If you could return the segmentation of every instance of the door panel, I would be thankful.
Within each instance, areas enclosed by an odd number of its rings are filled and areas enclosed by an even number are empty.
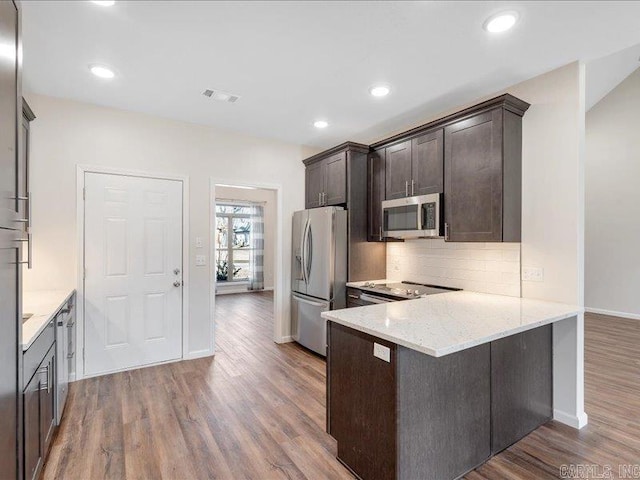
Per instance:
[[[13,231],[0,228],[0,327],[1,331],[0,340],[0,472],[11,478],[16,478],[16,458],[18,446],[16,436],[18,426],[16,420],[20,411],[17,403],[18,381],[19,328],[20,296],[20,268],[17,263],[19,256],[16,239],[18,234]]]
[[[307,209],[321,207],[321,195],[324,191],[325,185],[325,161],[319,161],[306,167],[305,171],[306,189],[306,200],[305,204]]]
[[[330,303],[326,301],[319,301],[309,297],[299,296],[293,293],[292,298],[292,317],[293,321],[292,336],[299,343],[321,355],[326,356],[326,337],[327,321],[320,316],[322,312],[330,310]]]
[[[85,367],[87,375],[91,375],[180,358],[182,353],[182,182],[177,181],[104,174],[86,173],[85,178],[86,197],[85,204]]]
[[[386,175],[386,200],[405,197],[409,194],[408,189],[408,184],[410,187],[411,175],[411,141],[408,141],[386,148],[386,165],[385,169]]]
[[[333,222],[334,218],[334,207],[309,210],[309,224],[305,248],[305,263],[308,275],[307,295],[322,299],[329,300],[332,296],[332,287],[331,282],[333,278],[334,264],[333,260],[334,256],[333,234],[334,228]]]
[[[416,138],[413,140],[412,151],[412,178],[414,182],[412,195],[423,195],[443,192],[444,182],[444,159],[443,130],[439,129]]]
[[[18,120],[17,45],[18,13],[14,4],[10,1],[0,2],[0,44],[10,54],[0,56],[0,190],[0,228],[16,228],[16,213],[19,202],[16,200],[18,183],[17,174],[18,160],[17,129],[19,125]]]
[[[397,390],[396,373],[397,345],[335,323],[330,322],[329,369],[328,375],[330,396],[328,398],[330,414],[330,433],[337,441],[337,457],[351,468],[361,479],[386,479],[405,478],[397,474],[397,465],[396,394]],[[390,349],[390,362],[373,356],[375,342]]]
[[[383,241],[382,230],[382,214],[381,203],[385,198],[385,149],[381,149],[373,152],[369,158],[368,173],[369,180],[368,191],[369,196],[368,201],[368,241]]]
[[[40,391],[41,438],[43,459],[47,459],[46,458],[53,435],[55,424],[55,386],[56,382],[55,371],[55,348],[53,345],[41,364],[43,379],[41,380]]]
[[[24,470],[25,480],[31,480],[37,478],[37,474],[43,457],[41,435],[41,423],[42,425],[40,392],[42,375],[36,374],[27,386],[24,391],[23,397],[24,401]]]
[[[326,162],[325,190],[326,196],[324,204],[326,206],[343,204],[347,202],[346,185],[347,181],[346,152],[342,152],[329,158]]]
[[[307,293],[307,286],[303,269],[303,247],[304,237],[307,225],[308,217],[308,210],[295,212],[293,217],[292,234],[292,247],[293,251],[292,260],[292,292]]]
[[[449,241],[469,242],[478,241],[485,242],[502,241],[502,109],[490,111],[456,123],[445,129],[445,220],[448,224]]]

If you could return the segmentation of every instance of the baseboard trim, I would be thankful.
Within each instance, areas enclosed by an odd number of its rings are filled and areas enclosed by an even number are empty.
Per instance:
[[[619,317],[629,319],[640,320],[640,314],[636,314],[632,313],[616,311],[589,307],[585,307],[585,312],[605,315]]]
[[[581,429],[588,424],[588,416],[586,412],[582,412],[577,415],[573,415],[566,412],[555,409],[553,411],[553,416],[554,420],[569,426],[576,429]]]
[[[265,288],[261,290],[250,290],[245,287],[244,288],[238,287],[239,288],[216,289],[214,295],[226,295],[244,293],[256,293],[270,291],[274,291],[274,287]]]
[[[207,357],[216,355],[215,354],[215,352],[209,349],[203,349],[205,350],[200,350],[192,352],[190,352],[186,355],[184,359],[189,360]]]
[[[280,344],[289,343],[294,341],[292,337],[293,336],[287,335],[289,336],[285,336],[281,337],[275,341],[276,343]]]

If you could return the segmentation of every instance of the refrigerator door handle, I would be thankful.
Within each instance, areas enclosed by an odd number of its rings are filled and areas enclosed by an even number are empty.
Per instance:
[[[315,307],[326,307],[328,303],[329,302],[317,302],[309,300],[295,293],[292,293],[293,297],[297,300],[303,303],[305,303]]]
[[[305,254],[305,258],[307,263],[307,269],[306,274],[308,279],[310,278],[313,259],[313,237],[311,225],[309,222],[306,244],[307,243],[308,254],[309,255]]]
[[[307,236],[309,224],[308,218],[304,227],[301,244],[301,266],[303,279],[306,285],[308,285],[308,279],[306,263],[307,262],[306,253]]]

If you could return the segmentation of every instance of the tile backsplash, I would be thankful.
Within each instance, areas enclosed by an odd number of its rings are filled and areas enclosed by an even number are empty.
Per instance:
[[[459,288],[480,292],[521,297],[520,266],[521,245],[517,243],[447,243],[439,239],[417,239],[387,244],[387,278],[391,280],[405,280]]]

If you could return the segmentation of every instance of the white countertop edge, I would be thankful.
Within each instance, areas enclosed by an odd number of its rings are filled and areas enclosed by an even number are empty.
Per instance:
[[[43,314],[35,314],[25,322],[22,325],[22,352],[26,351],[31,346],[53,318],[57,315],[64,304],[68,302],[68,301],[76,291],[75,289],[71,289],[65,297],[59,297],[64,299],[62,299],[52,312],[48,312]],[[48,291],[42,292],[34,291],[32,292],[23,292],[23,298],[25,294],[27,295],[50,294],[52,293]],[[28,341],[25,342],[25,327],[29,324],[28,329],[31,330],[33,325],[37,325],[33,331],[29,331]]]
[[[578,308],[565,313],[542,320],[488,335],[484,337],[438,349],[434,349],[419,345],[402,338],[395,337],[371,328],[342,319],[328,311],[321,313],[323,318],[368,334],[434,357],[440,357],[467,349],[536,328],[567,319],[572,318],[584,312],[584,308]],[[369,308],[365,306],[353,308]]]

